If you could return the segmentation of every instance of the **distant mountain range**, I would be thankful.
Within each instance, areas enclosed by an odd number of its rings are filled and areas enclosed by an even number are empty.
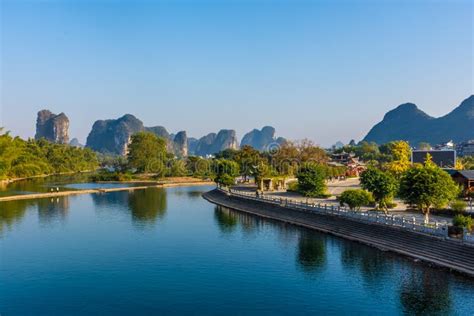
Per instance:
[[[223,129],[216,133],[210,133],[198,139],[194,138],[188,138],[186,132],[182,131],[176,134],[169,134],[165,127],[160,126],[150,127],[145,127],[142,122],[133,115],[127,114],[120,118],[113,120],[100,120],[95,122],[87,139],[86,146],[98,152],[125,155],[127,151],[131,136],[135,133],[142,131],[148,131],[166,139],[168,143],[168,150],[178,156],[196,155],[201,156],[212,155],[226,149],[239,149],[239,143],[236,134],[234,130]],[[249,145],[259,150],[265,150],[270,144],[275,142],[282,143],[287,140],[283,138],[275,139],[275,128],[267,126],[260,131],[255,129],[245,135],[242,141],[242,145]]]
[[[442,117],[436,118],[430,116],[418,108],[415,104],[409,103],[403,104],[390,111],[384,116],[383,120],[374,126],[363,140],[376,143],[381,144],[396,140],[404,140],[409,142],[412,146],[416,146],[421,142],[427,142],[433,145],[445,142],[452,140],[456,143],[472,139],[474,139],[474,95],[471,95],[450,113]]]
[[[86,147],[90,148],[98,152],[119,155],[126,155],[132,134],[142,131],[147,131],[155,134],[167,140],[168,151],[173,153],[177,156],[182,157],[193,155],[205,156],[214,154],[226,149],[237,149],[240,147],[235,131],[226,129],[221,130],[216,133],[211,133],[198,139],[189,137],[185,131],[181,131],[176,134],[171,134],[162,126],[146,127],[141,120],[130,114],[127,114],[117,119],[99,120],[94,123],[92,129],[87,138]],[[275,138],[275,128],[267,126],[260,131],[256,129],[246,134],[242,141],[242,145],[249,145],[259,150],[264,150],[274,143],[280,144],[286,141],[284,138]],[[44,137],[41,128],[43,126],[37,125],[37,138]],[[42,111],[38,113],[38,120],[43,117],[45,112]],[[54,139],[54,136],[45,135],[50,139]],[[77,146],[77,140],[75,140],[73,145]]]

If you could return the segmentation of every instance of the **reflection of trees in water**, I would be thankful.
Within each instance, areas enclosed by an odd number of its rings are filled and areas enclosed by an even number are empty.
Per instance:
[[[227,233],[233,232],[239,225],[245,233],[250,233],[255,231],[262,223],[261,219],[253,215],[237,211],[223,207],[219,206],[215,206],[214,211],[214,217],[218,225],[222,232]]]
[[[51,187],[58,187],[62,188],[65,184],[74,183],[87,182],[90,175],[88,174],[76,174],[74,175],[61,175],[45,177],[40,177],[28,179],[17,181],[1,186],[0,187],[0,191],[17,192],[49,192]],[[12,195],[6,193],[2,195]]]
[[[48,199],[40,199],[37,201],[38,209],[38,214],[40,222],[50,222],[57,219],[64,220],[67,216],[69,208],[69,197],[65,196],[65,197],[54,198]]]
[[[449,280],[443,272],[428,268],[418,267],[411,267],[412,271],[406,274],[402,281],[400,292],[400,301],[405,314],[412,315],[446,315],[451,314],[451,302]]]
[[[233,232],[236,228],[238,224],[238,217],[237,212],[230,210],[230,209],[219,206],[215,206],[214,211],[214,217],[222,233],[229,233]]]
[[[182,190],[177,190],[173,192],[174,195],[179,196],[186,196],[190,198],[191,199],[200,199],[202,195],[203,191],[193,190],[188,190],[184,189]]]
[[[130,210],[132,214],[132,219],[137,222],[144,223],[154,223],[158,219],[163,218],[166,212],[167,205],[166,192],[164,189],[158,188],[148,188],[144,190],[134,190],[129,193],[128,205]]]
[[[344,268],[351,270],[358,270],[365,281],[373,284],[382,280],[382,275],[387,273],[393,270],[391,262],[387,257],[387,254],[379,250],[353,242],[345,241],[341,241],[339,245],[341,249],[341,262]]]
[[[96,206],[109,208],[110,207],[124,208],[123,207],[123,206],[128,204],[129,198],[129,194],[131,194],[127,191],[116,191],[118,192],[113,192],[93,194],[91,195],[94,203]]]
[[[314,234],[308,231],[303,231],[299,237],[297,253],[297,261],[302,270],[309,273],[319,272],[325,268],[327,260],[326,253],[326,241],[323,236]]]
[[[20,222],[26,213],[27,208],[35,205],[37,201],[29,200],[13,200],[15,201],[0,202],[0,234],[5,228],[13,226],[12,225],[17,222]]]

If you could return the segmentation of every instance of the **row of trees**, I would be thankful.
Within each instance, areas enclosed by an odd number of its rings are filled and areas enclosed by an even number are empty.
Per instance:
[[[413,165],[397,177],[387,171],[371,167],[366,170],[360,177],[360,182],[363,190],[349,190],[343,193],[339,199],[341,204],[346,204],[352,209],[357,209],[364,205],[369,205],[374,202],[377,208],[386,212],[390,207],[394,205],[392,201],[395,196],[399,196],[408,205],[421,211],[425,216],[425,221],[428,222],[430,210],[435,207],[440,208],[445,207],[459,196],[461,190],[448,173],[438,167],[428,158],[424,165],[418,164]]]
[[[229,185],[234,183],[236,177],[241,176],[245,181],[254,176],[257,179],[268,177],[293,176],[312,171],[302,166],[315,165],[318,173],[322,171],[323,183],[326,178],[344,175],[345,167],[331,167],[326,164],[329,158],[326,152],[309,141],[305,140],[300,142],[288,142],[272,152],[261,152],[249,146],[244,146],[240,150],[228,149],[218,153],[214,159],[206,159],[199,157],[191,156],[184,159],[178,159],[166,152],[166,141],[151,133],[141,132],[132,136],[131,143],[128,148],[129,152],[126,161],[122,158],[111,159],[104,156],[104,164],[113,165],[116,170],[122,171],[132,171],[140,173],[152,173],[159,177],[166,176],[193,176],[212,179],[222,185]]]
[[[96,154],[89,149],[84,149],[61,144],[56,144],[43,140],[24,140],[18,137],[13,137],[7,132],[4,134],[0,128],[0,179],[29,177],[39,175],[86,171],[95,170],[98,166],[98,160]]]

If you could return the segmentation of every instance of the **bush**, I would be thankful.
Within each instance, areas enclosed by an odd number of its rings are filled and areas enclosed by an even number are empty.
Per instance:
[[[460,215],[456,215],[453,219],[453,225],[457,227],[460,227],[468,229],[470,232],[472,229],[472,227],[474,223],[473,219],[469,216]]]
[[[293,182],[288,183],[287,187],[287,191],[292,192],[298,192],[298,183],[297,181],[293,181]]]
[[[451,201],[450,207],[453,212],[458,213],[463,213],[466,209],[467,207],[467,203],[464,201],[460,200],[456,200],[452,202]]]
[[[393,202],[387,202],[386,205],[388,209],[393,209],[397,207],[397,203]]]
[[[325,169],[319,165],[309,164],[305,166],[297,173],[298,183],[298,192],[302,194],[307,197],[326,197],[326,186],[325,182],[326,176]]]
[[[366,206],[373,202],[374,200],[371,193],[367,192],[368,191],[357,189],[359,190],[347,190],[342,193],[338,198],[339,201],[341,206],[348,205],[351,210],[355,209],[359,210],[361,206]]]

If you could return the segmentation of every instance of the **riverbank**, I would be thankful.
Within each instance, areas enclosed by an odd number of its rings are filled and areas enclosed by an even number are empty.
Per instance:
[[[390,251],[464,274],[474,278],[474,248],[456,241],[434,237],[422,234],[374,224],[369,224],[334,216],[306,212],[288,208],[278,205],[247,199],[242,197],[230,196],[221,191],[214,190],[202,195],[205,199],[214,204],[240,211],[283,222],[316,230],[375,247],[384,251]]]
[[[78,175],[92,173],[95,171],[83,171],[81,172],[66,172],[62,173],[46,174],[32,176],[19,178],[12,178],[0,180],[0,185],[5,185],[16,182],[20,181],[37,179],[42,178],[44,178],[56,176],[65,176]]]
[[[75,190],[71,190],[55,192],[40,193],[17,195],[0,197],[0,202],[12,201],[17,200],[27,200],[49,198],[61,197],[66,196],[86,194],[99,194],[111,192],[126,191],[143,190],[149,188],[165,188],[169,187],[190,186],[205,186],[214,185],[214,182],[206,181],[194,181],[186,182],[176,182],[156,183],[148,185],[140,186],[132,186],[116,188],[103,188],[93,189]],[[128,182],[131,183],[137,183],[143,181],[138,181],[136,182]],[[125,182],[115,182],[118,183],[127,183]],[[112,183],[110,182],[102,182],[105,183]]]

